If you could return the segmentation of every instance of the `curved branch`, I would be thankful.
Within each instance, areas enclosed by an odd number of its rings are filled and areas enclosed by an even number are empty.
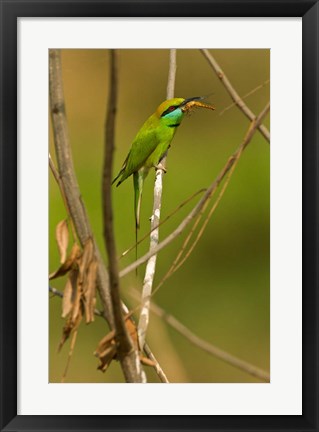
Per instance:
[[[167,313],[167,312],[156,304],[152,302],[151,310],[184,337],[194,345],[211,355],[261,380],[266,382],[270,382],[270,375],[265,371],[249,363],[234,356],[201,338],[194,333],[172,315]]]
[[[246,116],[246,117],[252,121],[256,118],[255,114],[252,112],[239,95],[231,84],[227,77],[215,59],[210,53],[207,49],[202,49],[200,50],[211,66],[214,70],[218,77],[221,81],[235,103],[239,108]],[[268,142],[270,142],[270,134],[268,129],[264,125],[260,124],[258,127],[258,129]]]

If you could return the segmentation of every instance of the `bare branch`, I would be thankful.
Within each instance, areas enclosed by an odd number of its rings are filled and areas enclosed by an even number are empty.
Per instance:
[[[110,50],[110,72],[109,93],[105,125],[105,145],[103,169],[102,180],[102,204],[103,216],[104,238],[106,251],[108,246],[108,240],[106,231],[108,227],[107,224],[107,219],[110,215],[108,213],[109,195],[108,197],[111,182],[112,170],[112,160],[107,159],[111,156],[109,148],[111,148],[112,153],[115,146],[115,121],[117,108],[118,80],[117,59],[118,55],[116,50]]]
[[[110,50],[111,65],[110,82],[110,90],[107,111],[105,130],[105,150],[103,176],[103,204],[104,226],[104,233],[109,265],[109,275],[111,298],[114,317],[114,321],[115,337],[118,344],[117,353],[127,382],[143,382],[142,373],[138,353],[134,348],[133,344],[126,327],[124,317],[122,311],[122,304],[120,296],[120,289],[118,265],[113,224],[112,197],[111,179],[114,148],[114,127],[116,107],[117,91],[117,54],[116,50]]]
[[[155,273],[157,254],[152,254],[149,258],[146,267],[142,295],[142,307],[138,327],[138,333],[140,346],[144,346],[145,338],[149,320],[149,314],[150,300]],[[151,218],[151,227],[150,246],[149,250],[150,252],[159,244],[159,226],[161,206],[163,185],[163,181],[164,169],[157,169],[155,178],[154,193],[153,210]],[[174,91],[176,68],[176,49],[170,49],[170,56],[168,80],[167,91],[167,99],[173,98]],[[166,155],[161,162],[161,164],[165,170],[166,160]]]
[[[221,81],[230,95],[234,102],[246,116],[246,117],[252,121],[256,118],[255,114],[250,110],[239,95],[231,84],[224,72],[210,52],[206,49],[202,49],[200,50],[211,66],[214,70],[218,77]],[[260,124],[258,128],[267,141],[270,142],[270,134],[268,130],[264,125]]]
[[[270,377],[268,373],[258,368],[251,364],[236,357],[206,341],[200,338],[184,325],[173,316],[167,313],[161,308],[156,304],[152,303],[151,310],[158,316],[162,318],[172,327],[181,334],[194,345],[208,353],[213,356],[249,374],[266,382],[270,382]]]
[[[54,49],[49,50],[49,79],[50,101],[52,122],[54,137],[54,142],[59,172],[60,184],[63,189],[69,211],[82,247],[89,238],[93,238],[91,229],[85,207],[83,203],[75,173],[69,139],[65,108],[62,80],[61,61],[61,55],[60,50]],[[109,288],[109,278],[98,248],[94,240],[94,251],[98,264],[98,286],[99,292],[103,306],[105,317],[111,327],[113,327],[113,320],[112,307]]]
[[[144,346],[144,351],[148,358],[154,363],[154,367],[157,374],[160,379],[163,383],[169,383],[169,381],[165,373],[158,362],[153,353],[149,347],[147,343],[145,343]]]
[[[176,58],[176,49],[171,49],[170,51],[169,66],[168,78],[167,89],[167,99],[170,99],[174,97],[175,83],[177,65]]]
[[[212,184],[208,188],[204,195],[198,203],[174,231],[169,235],[152,250],[125,268],[120,273],[120,277],[123,277],[135,269],[146,261],[152,256],[157,253],[178,237],[193,219],[202,212],[207,202],[211,197],[218,186],[232,166],[236,159],[238,152],[242,152],[250,142],[254,133],[268,112],[270,107],[269,103],[257,118],[253,120],[242,144],[239,148],[228,160],[226,164]]]
[[[269,373],[249,363],[234,356],[199,337],[172,315],[168,313],[154,302],[150,306],[151,311],[164,320],[169,325],[194,345],[211,355],[263,381],[268,382],[270,381]],[[129,293],[136,299],[140,298],[137,290],[133,288]]]

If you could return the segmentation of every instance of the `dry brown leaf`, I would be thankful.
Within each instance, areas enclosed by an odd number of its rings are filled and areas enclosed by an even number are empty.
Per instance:
[[[82,299],[82,295],[81,284],[79,278],[79,272],[76,280],[75,292],[73,305],[71,317],[72,322],[76,322],[78,315],[81,314]]]
[[[68,278],[63,292],[62,307],[62,318],[65,318],[70,312],[72,308],[72,284],[69,278]]]
[[[112,331],[105,336],[101,339],[95,352],[94,353],[95,356],[98,357],[101,363],[98,367],[98,369],[104,372],[106,371],[110,364],[112,360],[116,358],[117,351],[115,337],[115,333],[116,332]]]
[[[84,246],[82,254],[77,258],[78,274],[76,284],[76,292],[73,305],[72,314],[72,320],[76,321],[81,305],[83,305],[84,297],[84,290],[86,290],[87,284],[87,275],[90,263],[93,257],[93,243],[91,239],[88,239]]]
[[[85,312],[87,323],[94,320],[94,311],[96,300],[96,288],[97,262],[94,256],[94,247],[92,239],[88,239],[83,248],[83,253],[79,246],[75,243],[72,248],[70,254],[65,261],[56,272],[52,273],[49,277],[51,279],[65,274],[70,271],[63,295],[62,308],[62,318],[68,317],[63,328],[63,333],[58,350],[60,351],[62,347],[72,332],[74,336]],[[110,352],[112,352],[109,363],[116,353],[115,342],[110,344]],[[62,236],[62,223],[59,232]]]
[[[62,348],[64,344],[69,337],[72,331],[76,330],[79,326],[81,322],[82,318],[82,313],[80,308],[80,313],[78,313],[76,321],[73,321],[71,316],[68,318],[63,328],[63,332],[61,340],[59,344],[58,351],[59,353]]]
[[[96,283],[98,264],[96,260],[92,260],[89,265],[87,271],[86,278],[86,282],[83,286],[83,292],[85,303],[85,307],[86,323],[94,322],[94,312],[96,301]]]
[[[94,355],[99,358],[100,362],[98,369],[104,372],[107,370],[112,360],[117,360],[117,346],[115,338],[115,331],[113,330],[103,337],[99,343]],[[131,317],[131,312],[126,317],[126,326],[128,330],[136,349],[138,349],[137,340],[137,329],[135,324]],[[147,366],[154,366],[155,362],[147,358],[140,352],[140,359],[143,364]]]
[[[93,242],[91,238],[89,238],[84,245],[83,249],[83,253],[81,257],[81,259],[79,263],[80,276],[82,280],[83,281],[85,273],[87,269],[89,264],[93,258],[93,253],[94,251],[93,246]]]
[[[143,365],[152,367],[156,366],[156,363],[152,360],[151,360],[148,358],[142,355],[140,355],[140,360]]]
[[[107,334],[107,335],[103,337],[99,343],[97,348],[95,352],[95,353],[99,353],[103,352],[106,346],[114,339],[115,335],[115,331],[113,330]]]
[[[138,338],[138,334],[136,325],[134,321],[132,320],[131,315],[132,314],[128,314],[126,318],[125,324],[129,334],[130,335],[135,348],[139,350]]]
[[[113,330],[103,337],[99,343],[94,355],[99,358],[100,362],[98,369],[105,372],[113,359],[117,359],[117,345],[115,337],[115,331]],[[132,313],[128,313],[125,318],[125,323],[128,331],[132,339],[134,345],[137,350],[138,348],[138,340],[137,329],[136,325],[132,319]]]
[[[62,318],[65,318],[71,311],[73,307],[75,297],[76,293],[77,281],[78,273],[78,269],[72,269],[69,275],[69,277],[66,283],[63,294],[62,307]]]
[[[71,269],[73,262],[71,262],[68,258],[58,269],[50,274],[49,275],[49,280],[52,280],[59,277],[63,276]]]
[[[76,243],[74,243],[71,250],[69,257],[73,262],[75,261],[81,256],[82,252],[80,246]]]
[[[97,368],[103,372],[104,372],[107,370],[111,362],[116,356],[116,346],[114,345],[110,345],[103,353],[100,357],[99,355],[100,364]]]
[[[60,276],[69,272],[69,276],[64,289],[62,305],[62,318],[68,317],[65,323],[61,340],[59,346],[59,351],[72,332],[77,329],[82,319],[84,312],[85,314],[87,323],[94,320],[94,312],[96,300],[96,290],[97,262],[94,256],[94,246],[91,238],[85,244],[82,252],[79,246],[75,243],[72,248],[70,254],[65,261],[56,272],[53,273],[48,277],[53,278]]]
[[[65,262],[67,254],[67,249],[69,241],[69,232],[68,227],[67,220],[62,220],[57,224],[55,233],[56,235],[56,239],[60,256],[60,261],[62,265]]]
[[[54,272],[49,275],[49,280],[51,280],[64,275],[69,271],[70,271],[73,266],[77,261],[77,260],[81,255],[81,250],[77,243],[74,243],[74,244],[69,255],[64,263]]]

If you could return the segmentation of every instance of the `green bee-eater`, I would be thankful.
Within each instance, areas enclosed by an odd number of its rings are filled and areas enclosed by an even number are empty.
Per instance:
[[[194,107],[201,107],[211,109],[216,109],[212,106],[198,102],[202,97],[187,98],[189,99],[179,98],[175,98],[167,100],[161,103],[154,113],[146,121],[137,134],[133,142],[130,150],[119,173],[113,181],[112,184],[119,179],[117,186],[118,186],[131,175],[133,174],[135,197],[135,213],[136,231],[140,226],[140,216],[141,200],[144,181],[150,169],[154,167],[163,169],[160,163],[166,154],[169,148],[178,126],[180,125],[185,113]]]

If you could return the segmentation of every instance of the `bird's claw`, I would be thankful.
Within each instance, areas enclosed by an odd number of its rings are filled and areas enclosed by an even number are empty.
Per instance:
[[[160,163],[156,165],[155,164],[155,169],[158,170],[160,169],[161,170],[165,173],[167,172],[166,168]]]

